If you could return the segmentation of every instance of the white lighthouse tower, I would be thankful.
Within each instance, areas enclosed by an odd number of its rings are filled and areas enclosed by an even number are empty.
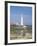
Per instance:
[[[21,15],[21,25],[23,25],[23,15]],[[28,27],[24,25],[23,27]]]
[[[23,15],[21,15],[21,25],[23,25]]]

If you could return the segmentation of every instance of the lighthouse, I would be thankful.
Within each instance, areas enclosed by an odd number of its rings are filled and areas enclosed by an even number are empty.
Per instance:
[[[21,15],[21,25],[23,25],[23,15]]]

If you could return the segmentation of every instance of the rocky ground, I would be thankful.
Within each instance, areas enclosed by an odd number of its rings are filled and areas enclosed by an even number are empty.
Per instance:
[[[10,30],[10,40],[16,39],[14,40],[19,39],[31,39],[32,37],[32,29],[29,27],[25,27],[27,28],[20,28],[18,29],[14,28],[10,28],[13,30]]]

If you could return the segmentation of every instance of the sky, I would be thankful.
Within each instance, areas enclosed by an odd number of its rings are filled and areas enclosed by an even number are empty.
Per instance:
[[[10,24],[14,24],[19,23],[20,25],[21,21],[21,14],[23,17],[23,25],[32,25],[32,7],[28,7],[24,6],[23,7],[21,6],[10,6]]]

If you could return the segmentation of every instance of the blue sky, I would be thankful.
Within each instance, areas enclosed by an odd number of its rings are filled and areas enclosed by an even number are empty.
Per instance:
[[[18,22],[20,25],[21,21],[21,14],[23,17],[23,24],[26,25],[32,25],[32,7],[28,7],[22,6],[24,7],[20,6],[10,6],[10,23],[13,24],[14,24]]]

